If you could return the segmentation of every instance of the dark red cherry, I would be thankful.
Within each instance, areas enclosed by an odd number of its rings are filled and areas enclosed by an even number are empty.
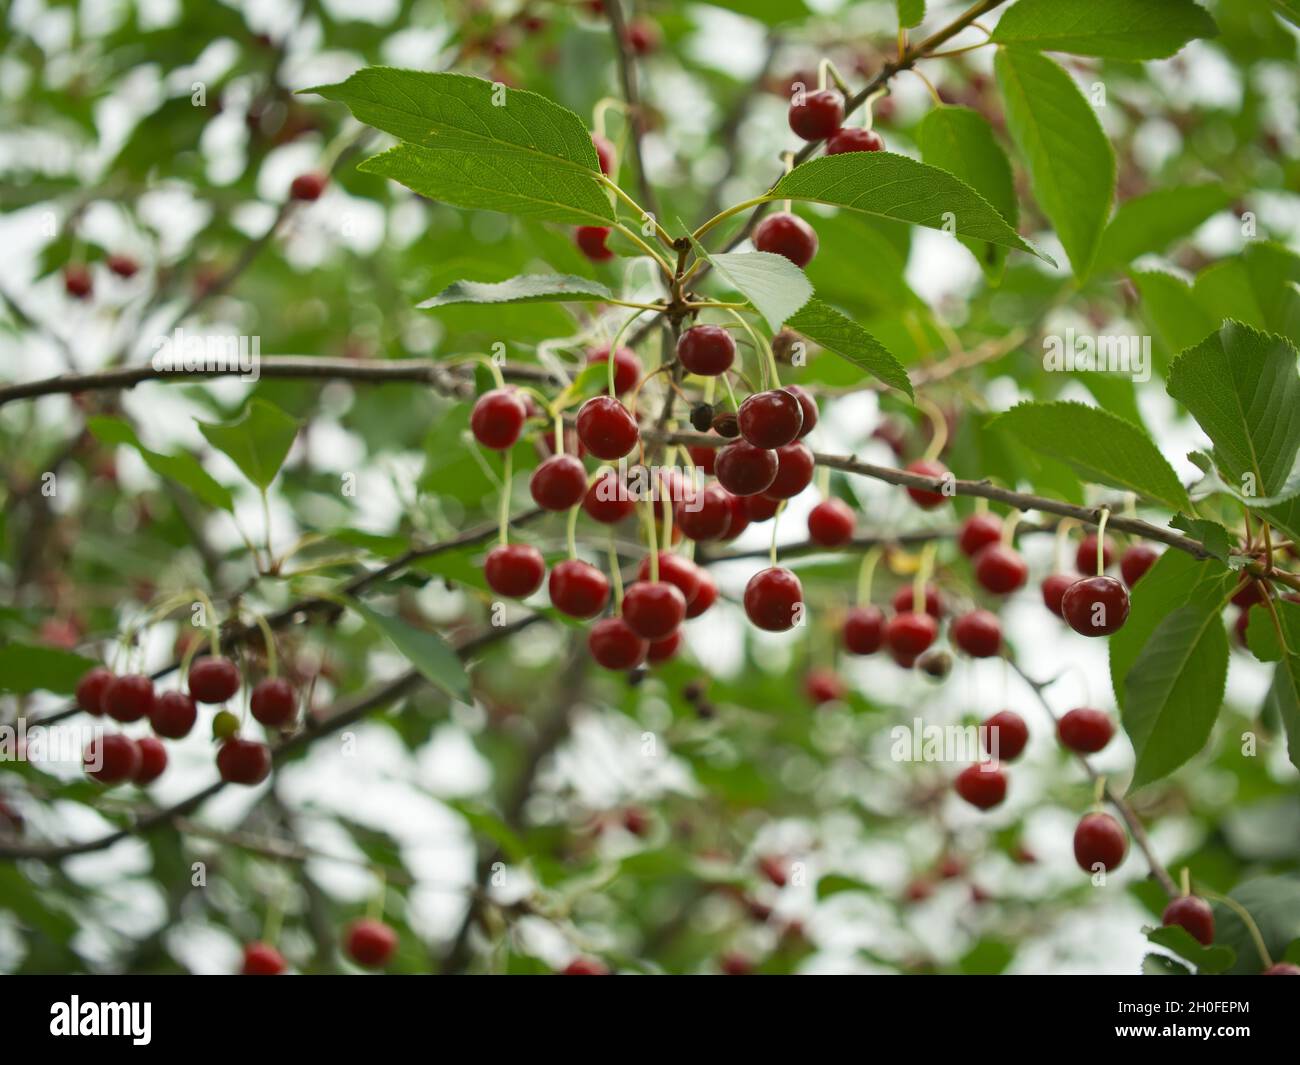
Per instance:
[[[658,555],[658,568],[659,580],[672,584],[680,591],[688,608],[693,604],[700,591],[703,572],[694,562],[681,555],[661,551]],[[642,582],[650,583],[650,559],[648,555],[641,560],[638,568],[637,579]]]
[[[1212,907],[1203,899],[1192,894],[1173,899],[1166,907],[1162,915],[1162,926],[1179,926],[1185,929],[1192,937],[1205,946],[1212,945],[1214,937],[1214,920]]]
[[[825,148],[826,155],[833,155],[854,152],[870,152],[884,150],[884,140],[873,130],[869,130],[858,127],[843,127],[829,138]]]
[[[540,551],[528,544],[510,544],[495,547],[487,554],[484,565],[485,578],[490,588],[499,595],[509,598],[525,598],[533,594],[541,586],[545,573],[545,562]]]
[[[689,373],[701,376],[718,376],[732,367],[736,351],[734,340],[728,331],[720,326],[705,324],[695,326],[687,330],[680,336],[676,348],[677,356],[681,364]]]
[[[661,579],[657,582],[639,581],[631,585],[625,593],[623,604],[623,616],[630,628],[643,638],[651,641],[662,640],[680,626],[685,617],[686,601],[680,590],[673,584]]]
[[[283,677],[268,677],[259,682],[252,690],[250,701],[251,714],[258,722],[270,728],[283,729],[293,724],[297,716],[297,696],[293,685]]]
[[[83,300],[89,299],[93,291],[93,279],[90,269],[86,266],[79,264],[70,264],[63,269],[63,280],[65,291],[68,295],[76,299]]]
[[[493,389],[479,397],[471,413],[470,424],[473,435],[482,446],[493,450],[504,451],[513,447],[520,437],[527,414],[527,408],[517,392],[509,389]]]
[[[829,498],[816,505],[809,514],[808,519],[809,536],[812,541],[823,547],[838,547],[852,540],[856,520],[852,507],[838,498]]]
[[[851,608],[846,616],[843,632],[843,640],[845,648],[852,653],[863,655],[875,653],[883,645],[886,625],[885,615],[881,609],[873,605]]]
[[[141,755],[135,740],[119,733],[110,733],[94,737],[84,750],[83,763],[88,775],[101,783],[109,786],[133,779],[139,770]]]
[[[1128,592],[1119,580],[1105,575],[1079,579],[1067,589],[1062,599],[1062,616],[1076,632],[1086,636],[1100,636],[1109,635],[1121,629],[1129,614],[1130,602]]]
[[[690,446],[687,450],[696,469],[707,475],[713,475],[716,456],[718,449],[706,446]]]
[[[347,928],[344,939],[346,952],[355,963],[365,968],[381,968],[389,963],[397,948],[398,940],[396,932],[384,922],[371,918],[362,918],[352,922]]]
[[[907,493],[914,503],[923,509],[934,509],[947,501],[947,497],[940,491],[934,491],[917,487],[907,487]],[[932,478],[941,478],[949,472],[945,465],[935,460],[922,459],[911,462],[904,468],[908,472]]]
[[[606,244],[610,231],[608,227],[594,226],[579,226],[575,231],[575,241],[579,249],[591,260],[595,262],[606,262],[615,258],[614,252],[609,249]]]
[[[1122,863],[1127,851],[1128,842],[1126,833],[1116,819],[1103,812],[1095,812],[1084,816],[1079,822],[1074,835],[1073,845],[1076,862],[1085,872],[1092,873],[1098,864],[1107,872],[1112,871]]]
[[[718,589],[716,583],[706,570],[697,567],[698,583],[696,594],[688,602],[686,618],[691,619],[701,615],[714,605],[718,596]]]
[[[818,141],[832,136],[842,127],[844,116],[844,103],[842,95],[837,91],[828,89],[800,94],[803,99],[796,98],[790,105],[788,113],[789,126],[796,135],[807,141]]]
[[[741,403],[737,416],[740,435],[756,448],[775,449],[795,441],[802,426],[802,407],[797,397],[782,388],[753,394]]]
[[[1028,741],[1028,731],[1026,723],[1020,715],[1010,710],[1003,710],[989,717],[983,724],[986,749],[991,758],[1001,761],[1013,761],[1022,753]]]
[[[634,512],[636,503],[616,472],[611,469],[604,469],[588,487],[583,500],[584,511],[593,519],[604,524],[615,524],[631,516]]]
[[[558,563],[551,571],[548,581],[548,590],[552,604],[556,609],[569,616],[581,619],[592,618],[603,610],[609,599],[609,582],[601,570],[581,560],[571,559]]]
[[[615,393],[620,396],[634,389],[641,378],[643,370],[641,361],[633,350],[621,345],[616,351],[614,371],[615,375]],[[605,345],[592,351],[587,357],[587,364],[607,364],[609,355],[609,346]]]
[[[977,581],[987,590],[995,594],[1006,595],[1024,586],[1028,577],[1028,566],[1018,552],[1001,542],[984,547],[974,559],[974,571]]]
[[[1101,750],[1108,744],[1114,733],[1114,727],[1108,715],[1098,709],[1083,707],[1070,710],[1060,718],[1057,728],[1058,737],[1063,746],[1078,753],[1095,753]]]
[[[188,691],[196,702],[214,704],[227,701],[239,690],[240,676],[238,668],[233,661],[223,656],[206,656],[192,661],[188,676]]]
[[[754,523],[760,523],[770,519],[774,516],[782,501],[760,494],[745,496],[742,500],[747,518]]]
[[[131,780],[138,786],[146,786],[158,778],[166,769],[168,760],[166,750],[161,741],[151,736],[146,736],[135,741],[139,752],[139,765]]]
[[[530,479],[530,492],[535,502],[544,509],[554,511],[566,511],[581,502],[588,491],[587,474],[582,462],[568,453],[552,456],[538,465]]]
[[[103,667],[94,667],[82,676],[75,687],[75,699],[78,706],[84,711],[96,716],[104,715],[103,697],[108,687],[115,678],[111,671]]]
[[[647,660],[651,665],[661,663],[674,657],[680,648],[683,638],[681,630],[677,629],[662,639],[653,641],[648,645]]]
[[[1262,582],[1255,579],[1247,579],[1234,593],[1230,599],[1233,604],[1245,610],[1264,601],[1265,597]]]
[[[594,659],[604,668],[612,670],[629,670],[644,663],[650,644],[630,628],[622,617],[611,617],[595,622],[588,635],[588,647]]]
[[[1000,541],[1004,523],[995,515],[985,512],[971,515],[962,523],[959,534],[958,545],[963,554],[973,558],[982,549]]]
[[[132,278],[139,271],[139,264],[134,258],[126,254],[114,253],[107,256],[104,263],[112,273],[125,280]]]
[[[655,22],[645,18],[638,18],[627,24],[624,31],[624,40],[631,51],[638,56],[644,56],[657,51],[661,44],[662,36],[658,26]]]
[[[815,463],[813,454],[807,446],[799,442],[795,442],[776,449],[778,464],[777,475],[764,493],[773,499],[789,499],[798,495],[811,483],[815,470]]]
[[[776,212],[765,217],[757,226],[753,235],[753,244],[758,251],[781,255],[801,268],[805,267],[817,253],[819,243],[815,230],[804,220],[788,212]]]
[[[996,656],[1000,651],[1002,640],[1001,628],[997,617],[987,610],[977,609],[957,617],[952,623],[951,632],[953,641],[957,647],[972,657],[980,658]]]
[[[731,497],[719,484],[709,484],[678,502],[674,508],[676,523],[686,537],[699,542],[703,542],[721,539],[727,533],[731,523],[732,509]]]
[[[969,766],[955,778],[954,787],[958,795],[967,802],[981,810],[988,810],[1001,804],[1005,799],[1008,783],[1004,770],[997,763],[986,762]]]
[[[291,183],[290,195],[292,199],[300,201],[311,202],[317,200],[322,194],[327,184],[327,176],[317,172],[309,172],[296,176]]]
[[[845,683],[833,669],[818,668],[810,671],[805,678],[804,683],[805,694],[814,705],[842,700],[847,690]]]
[[[1080,543],[1076,552],[1076,568],[1083,574],[1096,574],[1098,558],[1098,537],[1094,534],[1088,534]],[[1108,536],[1103,551],[1103,569],[1109,569],[1114,561],[1114,544]]]
[[[938,633],[938,625],[934,618],[927,614],[909,611],[895,615],[886,625],[886,640],[890,648],[906,656],[917,656],[926,650],[934,641]]]
[[[803,416],[802,424],[798,434],[798,440],[806,437],[815,427],[819,419],[819,410],[813,397],[804,389],[796,385],[785,386],[785,390],[795,396],[799,401]]]
[[[926,585],[923,597],[924,612],[937,621],[941,620],[945,613],[945,605],[937,588],[932,585]],[[915,591],[913,585],[906,585],[898,590],[893,597],[891,603],[894,612],[899,614],[915,610]]]
[[[194,701],[188,694],[177,691],[167,691],[157,696],[149,716],[153,730],[160,736],[171,739],[179,739],[189,734],[197,720],[197,709]]]
[[[261,783],[269,776],[272,761],[270,749],[264,744],[237,736],[231,736],[224,741],[218,751],[216,761],[221,778],[229,783],[251,786]]]
[[[579,957],[571,961],[562,972],[562,975],[610,975],[610,969],[597,959],[585,957]]]
[[[599,167],[602,173],[608,176],[612,174],[616,167],[616,154],[613,144],[603,135],[593,132],[591,136],[591,140],[597,154]]]
[[[798,577],[789,570],[779,567],[771,567],[757,572],[749,581],[744,592],[744,608],[751,622],[761,629],[774,632],[787,631],[801,621],[803,609],[802,587]]]
[[[242,975],[280,975],[286,971],[287,963],[278,950],[268,944],[259,941],[245,945]]]
[[[732,494],[724,490],[730,510],[729,523],[728,527],[722,538],[724,540],[733,540],[742,534],[750,523],[747,504],[747,499]],[[747,497],[753,499],[758,497]]]
[[[744,440],[737,440],[720,449],[715,464],[715,472],[720,485],[734,495],[748,497],[764,492],[773,483],[778,471],[778,459],[775,451],[757,447]],[[748,510],[752,520],[764,520],[756,517],[754,511]],[[777,503],[773,502],[770,510],[775,513]]]
[[[1142,543],[1130,544],[1121,557],[1120,564],[1121,573],[1125,582],[1131,590],[1159,558],[1159,552],[1148,544]]]
[[[116,677],[106,686],[100,703],[107,715],[121,722],[135,721],[147,716],[154,706],[155,697],[152,679],[147,676],[137,674]]]
[[[1043,580],[1041,588],[1043,601],[1049,610],[1059,617],[1063,617],[1062,608],[1063,597],[1068,588],[1079,579],[1077,575],[1064,573],[1054,573]]]
[[[601,459],[612,460],[625,456],[635,447],[639,439],[639,433],[636,422],[626,408],[614,397],[603,395],[587,400],[579,410],[576,423],[580,440],[591,454]]]

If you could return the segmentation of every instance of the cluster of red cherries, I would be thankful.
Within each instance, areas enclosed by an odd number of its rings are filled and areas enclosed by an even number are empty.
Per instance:
[[[399,939],[394,929],[379,919],[367,917],[352,921],[344,931],[344,949],[350,959],[363,968],[379,969],[387,965],[396,951]],[[288,963],[279,950],[269,943],[259,940],[246,945],[244,949],[242,975],[280,975],[287,971]]]

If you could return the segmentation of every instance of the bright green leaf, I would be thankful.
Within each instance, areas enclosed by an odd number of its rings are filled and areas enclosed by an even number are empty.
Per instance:
[[[264,490],[273,482],[297,435],[299,423],[277,407],[263,400],[253,399],[239,418],[230,423],[220,424],[199,422],[198,427],[210,444],[228,456],[256,486]]]
[[[814,299],[786,321],[789,326],[823,348],[851,362],[891,387],[913,397],[913,390],[906,371],[894,356],[869,333],[855,322],[832,307],[818,300]]]
[[[710,254],[700,253],[712,264],[718,276],[746,298],[763,316],[773,330],[779,329],[786,319],[812,298],[813,289],[804,272],[783,256],[765,252],[719,253]]]
[[[1002,15],[991,38],[1001,44],[1025,45],[1034,49],[1129,60],[1169,58],[1193,38],[1214,37],[1218,30],[1207,12],[1191,0],[1019,0]]]
[[[1190,235],[1204,220],[1231,204],[1232,196],[1220,183],[1161,188],[1126,201],[1120,205],[1103,234],[1094,269],[1122,267],[1142,254],[1160,252],[1177,239]]]
[[[463,664],[454,650],[436,633],[414,627],[398,618],[382,614],[353,599],[349,606],[388,639],[424,677],[451,696],[464,701],[469,696],[469,682]]]
[[[457,281],[442,291],[417,305],[418,309],[430,309],[457,304],[482,304],[560,302],[602,302],[612,299],[612,293],[603,285],[581,277],[559,274],[523,275],[498,283],[486,283],[471,281]]]
[[[92,416],[87,421],[87,428],[102,443],[132,447],[140,454],[144,461],[154,472],[187,488],[202,502],[226,511],[233,511],[233,498],[229,490],[211,477],[196,459],[188,454],[166,455],[147,448],[140,442],[133,428],[121,419],[104,416]]]
[[[40,645],[7,644],[0,647],[0,691],[19,693],[43,691],[64,695],[73,693],[77,683],[85,673],[100,663],[71,652]]]
[[[925,0],[896,0],[896,6],[898,14],[899,26],[903,28],[911,28],[920,24],[924,20],[926,7]]]

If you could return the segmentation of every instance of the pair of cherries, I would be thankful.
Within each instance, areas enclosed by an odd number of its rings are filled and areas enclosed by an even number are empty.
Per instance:
[[[361,918],[349,924],[344,935],[344,949],[350,959],[363,968],[381,968],[387,965],[395,953],[398,945],[398,934],[385,922],[372,918]],[[246,945],[244,949],[242,975],[280,975],[287,971],[288,963],[281,953],[272,945],[263,941],[256,941]]]
[[[813,453],[801,440],[816,426],[819,415],[814,399],[803,389],[793,385],[752,394],[742,402],[736,413],[736,428],[739,437],[719,449],[713,461],[713,471],[720,485],[733,495],[744,497],[761,495],[773,502],[773,513],[780,502],[798,495],[811,481],[816,468]]]

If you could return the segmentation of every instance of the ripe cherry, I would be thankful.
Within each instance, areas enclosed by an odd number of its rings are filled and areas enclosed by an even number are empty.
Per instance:
[[[843,632],[843,641],[846,649],[855,654],[865,655],[875,653],[882,645],[884,641],[886,623],[883,611],[873,605],[867,605],[851,608],[846,617]]]
[[[139,754],[139,764],[131,779],[138,786],[144,786],[154,782],[165,770],[168,762],[166,750],[161,741],[151,736],[145,736],[136,741]]]
[[[686,601],[680,589],[664,579],[657,582],[638,581],[628,588],[624,597],[623,608],[624,619],[632,630],[645,639],[652,641],[663,639],[680,626],[685,617]]]
[[[1162,926],[1179,926],[1185,929],[1192,937],[1205,946],[1211,945],[1214,938],[1214,920],[1212,908],[1204,899],[1193,895],[1185,895],[1171,901],[1162,913]]]
[[[1045,578],[1041,586],[1042,596],[1044,603],[1050,611],[1059,617],[1063,617],[1062,599],[1066,591],[1079,579],[1077,575],[1064,573],[1055,573]]]
[[[1128,616],[1130,605],[1128,592],[1119,580],[1105,575],[1079,579],[1067,589],[1062,599],[1062,613],[1064,618],[1076,632],[1086,636],[1109,635],[1121,629]]]
[[[1231,598],[1231,602],[1244,610],[1264,601],[1265,597],[1261,581],[1252,578],[1245,581],[1234,593]]]
[[[398,940],[396,932],[384,922],[371,918],[362,918],[351,923],[345,932],[345,949],[350,958],[358,965],[369,968],[381,968],[390,961],[397,948]]]
[[[148,715],[153,707],[155,699],[153,682],[148,676],[134,674],[114,678],[107,686],[103,693],[101,704],[107,715],[121,722],[136,721]]]
[[[470,424],[473,435],[482,446],[493,450],[504,451],[513,447],[520,437],[528,413],[524,402],[516,391],[502,388],[490,390],[478,398],[471,412]]]
[[[685,536],[698,542],[702,542],[721,539],[727,532],[731,524],[732,508],[731,497],[720,485],[710,484],[675,504],[675,520]]]
[[[581,560],[571,559],[558,563],[551,571],[548,583],[548,590],[552,604],[556,609],[569,616],[581,619],[591,618],[603,610],[609,598],[609,582],[601,570]]]
[[[607,176],[612,174],[616,167],[616,154],[613,144],[605,136],[593,132],[590,137],[597,155],[600,171]]]
[[[909,486],[906,491],[915,504],[923,509],[933,509],[943,504],[948,499],[942,492],[916,487]],[[949,473],[947,467],[936,460],[920,459],[910,463],[904,468],[908,472],[932,478],[940,478]]]
[[[594,659],[607,670],[630,670],[644,662],[649,648],[648,642],[634,632],[621,617],[610,617],[598,621],[590,630],[588,636],[588,647]]]
[[[1013,761],[1022,753],[1028,741],[1028,731],[1026,723],[1020,715],[1010,710],[1003,710],[989,717],[983,724],[985,731],[985,747],[990,756],[1000,761]]]
[[[1088,534],[1079,544],[1076,553],[1076,567],[1082,574],[1093,574],[1097,573],[1098,551],[1098,537],[1094,534]],[[1114,561],[1114,544],[1107,536],[1103,551],[1103,569],[1109,569]]]
[[[196,659],[190,666],[188,677],[188,691],[196,702],[214,704],[224,702],[229,699],[239,690],[240,676],[238,668],[233,661],[223,656],[206,656]]]
[[[934,641],[938,633],[938,623],[929,615],[909,611],[895,615],[886,625],[886,640],[891,649],[905,656],[917,656],[926,650]]]
[[[683,638],[681,631],[680,628],[661,639],[650,642],[647,654],[647,660],[649,664],[658,664],[673,658],[680,648]]]
[[[807,436],[815,427],[819,419],[819,410],[813,397],[804,389],[796,385],[785,386],[785,390],[795,396],[799,401],[803,416],[803,421],[797,438],[801,439]]]
[[[816,505],[809,514],[808,519],[809,536],[812,541],[823,547],[838,547],[850,541],[853,535],[856,519],[853,510],[843,501],[837,498],[829,498]]]
[[[607,247],[606,243],[610,232],[609,227],[595,226],[579,226],[575,231],[575,241],[578,247],[587,258],[595,262],[606,262],[615,258],[615,253]]]
[[[631,451],[639,439],[639,432],[636,422],[626,408],[614,397],[603,395],[587,400],[579,410],[576,423],[579,438],[590,453],[599,458],[609,460],[621,458]]]
[[[244,951],[242,975],[280,975],[286,971],[287,963],[281,954],[273,947],[266,943],[258,941],[246,945]]]
[[[1009,546],[1001,543],[996,543],[982,549],[974,560],[974,571],[976,579],[987,590],[995,594],[1008,594],[1017,590],[1025,584],[1028,576],[1028,567],[1019,553]]]
[[[713,475],[717,449],[712,447],[702,446],[692,446],[687,448],[692,463],[698,470],[707,475]]]
[[[752,522],[759,523],[770,519],[774,516],[782,501],[761,494],[742,497],[742,501],[747,518]]]
[[[697,567],[698,575],[698,589],[694,597],[688,600],[686,617],[690,619],[700,616],[716,603],[718,595],[718,589],[716,583],[706,570]]]
[[[125,280],[132,278],[139,271],[139,265],[135,259],[128,255],[117,253],[106,256],[105,264],[112,273]]]
[[[1114,733],[1114,727],[1108,715],[1098,709],[1082,707],[1070,710],[1060,718],[1057,729],[1059,741],[1067,748],[1073,751],[1086,754],[1099,752],[1108,744]]]
[[[597,959],[586,957],[578,957],[571,961],[562,972],[562,975],[610,975],[609,969]]]
[[[587,474],[582,462],[571,454],[553,455],[538,465],[530,479],[530,492],[535,502],[544,509],[552,511],[565,511],[582,501],[587,492]]]
[[[89,268],[80,264],[70,264],[63,269],[63,280],[65,291],[68,295],[76,299],[83,300],[89,299],[93,291],[93,279]]]
[[[611,469],[604,469],[587,488],[583,501],[583,510],[593,519],[604,524],[615,524],[629,517],[634,513],[636,503],[621,481],[617,473]]]
[[[645,56],[658,50],[661,42],[661,33],[657,24],[649,19],[639,18],[626,25],[624,32],[624,40],[633,53],[639,56]]]
[[[291,198],[295,200],[310,202],[318,200],[327,184],[327,175],[315,172],[309,172],[297,176],[292,181],[290,191]]]
[[[812,669],[805,678],[804,685],[805,692],[810,700],[816,705],[840,700],[845,696],[846,688],[843,680],[832,669]]]
[[[778,459],[775,451],[755,446],[744,440],[737,440],[720,449],[715,462],[715,473],[720,484],[733,495],[748,497],[764,492],[773,483],[778,471]],[[773,500],[768,518],[776,511],[777,503]],[[755,516],[754,510],[749,510],[751,520],[764,520]]]
[[[945,605],[939,592],[933,585],[927,585],[924,590],[923,599],[923,606],[924,612],[937,621],[941,620],[945,612]],[[913,585],[906,585],[898,590],[894,595],[891,602],[894,612],[900,614],[914,610],[915,604],[915,591]]]
[[[988,810],[1001,804],[1005,799],[1008,783],[1005,772],[996,763],[987,762],[968,766],[955,778],[954,787],[958,795],[967,802],[981,810]]]
[[[904,653],[890,646],[889,651],[891,657],[897,665],[904,669],[911,669],[915,667],[918,656]]]
[[[545,562],[540,551],[528,544],[509,544],[496,546],[486,556],[484,567],[486,581],[491,589],[499,595],[509,598],[526,598],[538,590],[545,575]]]
[[[293,686],[289,681],[281,677],[268,677],[260,681],[252,690],[250,701],[251,714],[258,722],[270,728],[283,729],[293,724],[297,716],[297,696]]]
[[[676,348],[677,356],[682,366],[691,374],[710,377],[722,374],[732,366],[736,351],[734,340],[728,331],[720,326],[704,324],[695,326],[685,331],[679,338]]]
[[[787,885],[789,878],[789,867],[786,859],[778,855],[760,855],[756,862],[759,872],[771,883],[778,888],[783,888]]]
[[[724,951],[717,961],[723,975],[735,975],[742,976],[751,974],[754,969],[754,963],[750,958],[734,950]]]
[[[854,152],[870,152],[884,150],[884,140],[873,130],[869,130],[858,127],[842,127],[828,139],[825,149],[826,155],[833,155]]]
[[[777,212],[767,216],[757,226],[753,235],[753,244],[758,251],[781,255],[801,268],[806,267],[816,254],[819,244],[815,230],[807,222],[795,215],[787,212]]]
[[[270,749],[264,744],[235,735],[225,739],[218,751],[216,761],[221,778],[226,782],[251,786],[261,783],[269,775],[272,761]]]
[[[94,667],[81,677],[75,688],[75,699],[78,706],[86,712],[99,717],[104,713],[103,697],[108,687],[115,678],[111,671],[103,667]]]
[[[658,568],[659,580],[674,585],[681,593],[688,608],[694,603],[700,592],[703,572],[694,562],[681,555],[661,551],[658,555]],[[638,568],[637,579],[642,582],[651,582],[650,559],[648,555],[641,560]]]
[[[197,720],[197,709],[193,699],[188,694],[178,691],[167,691],[157,696],[149,716],[153,730],[157,735],[170,739],[179,739],[189,734]]]
[[[957,617],[952,623],[951,632],[953,641],[957,647],[972,657],[980,658],[996,656],[1000,651],[1002,640],[1001,628],[997,617],[987,610],[977,609]]]
[[[807,141],[818,141],[832,136],[841,128],[844,118],[844,103],[842,95],[837,91],[828,89],[802,94],[802,102],[798,98],[790,104],[788,115],[789,126],[796,135]]]
[[[761,629],[774,632],[788,631],[802,618],[803,601],[801,584],[797,576],[789,570],[779,567],[770,567],[760,571],[750,578],[745,590],[743,599],[745,611],[751,622]]]
[[[1112,871],[1122,863],[1127,851],[1128,842],[1126,833],[1116,819],[1103,812],[1093,812],[1083,817],[1076,828],[1073,844],[1076,861],[1085,872],[1092,873],[1098,864],[1108,872]]]
[[[1120,565],[1121,572],[1125,582],[1131,590],[1159,558],[1159,552],[1149,545],[1144,543],[1136,543],[1130,545],[1121,556]]]
[[[614,378],[616,395],[622,395],[635,388],[642,375],[643,369],[641,361],[633,350],[625,346],[619,346],[615,354]],[[587,364],[607,364],[609,355],[609,346],[605,345],[594,350],[587,356]]]
[[[778,464],[777,475],[764,493],[774,499],[789,499],[798,495],[811,483],[815,469],[815,462],[812,451],[803,443],[795,442],[776,449]]]
[[[751,394],[740,406],[737,415],[740,435],[754,447],[770,449],[779,448],[796,440],[802,425],[802,407],[797,397],[782,388]]]
[[[962,524],[958,538],[958,545],[963,554],[973,558],[980,550],[999,542],[1003,529],[1002,521],[995,515],[985,512],[971,515]]]
[[[1277,962],[1264,971],[1262,975],[1295,975],[1300,976],[1300,965],[1296,965],[1288,962]]]
[[[135,741],[121,733],[109,733],[92,739],[83,752],[83,764],[88,775],[101,783],[109,786],[133,779],[140,768],[141,754]]]

